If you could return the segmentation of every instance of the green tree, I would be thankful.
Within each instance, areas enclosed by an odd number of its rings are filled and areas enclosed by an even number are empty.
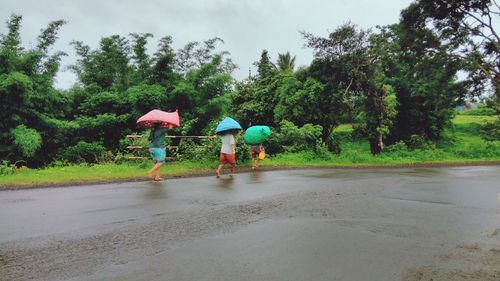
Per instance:
[[[371,92],[367,92],[363,98],[364,100],[364,110],[360,112],[357,118],[357,124],[355,127],[355,133],[368,138],[372,154],[377,154],[383,151],[385,147],[386,140],[392,129],[397,112],[397,100],[395,94],[390,86],[384,86],[377,91]]]
[[[453,53],[467,59],[469,63],[467,70],[469,74],[469,81],[470,85],[475,87],[475,92],[480,93],[485,90],[485,82],[489,81],[496,92],[500,87],[500,35],[496,29],[500,14],[500,4],[495,0],[441,0],[437,1],[425,0],[419,0],[407,8],[405,15],[402,20],[404,24],[411,24],[417,22],[426,22],[434,29],[441,40],[447,41]]]
[[[295,67],[295,61],[296,57],[294,56],[292,57],[288,51],[287,53],[283,54],[278,54],[278,58],[277,65],[278,69],[282,70],[283,71],[289,71],[293,72]]]
[[[412,135],[418,135],[426,139],[433,140],[439,139],[444,128],[449,124],[453,115],[456,101],[465,94],[465,83],[456,82],[457,73],[463,66],[463,59],[453,52],[453,44],[443,41],[436,32],[428,28],[426,22],[422,20],[408,20],[409,18],[418,17],[415,4],[410,7],[402,11],[402,20],[400,24],[391,26],[383,32],[390,41],[388,49],[396,50],[396,55],[391,55],[392,68],[388,70],[392,80],[390,84],[394,87],[398,100],[398,111],[393,132],[394,140],[400,140],[409,141]]]
[[[256,95],[256,87],[255,78],[251,77],[240,82],[235,82],[235,92],[231,96],[231,114],[241,125],[244,129],[252,125],[250,124],[262,124],[258,121],[256,121],[256,116],[258,116],[262,110],[262,105],[258,101]]]
[[[321,112],[319,106],[322,102],[321,98],[324,91],[325,85],[310,77],[304,82],[299,81],[293,74],[289,74],[277,90],[278,102],[274,110],[275,118],[275,122],[279,124],[284,120],[288,120],[298,126],[303,126],[308,123],[317,124],[321,121],[322,118],[328,118],[326,112]]]
[[[207,129],[213,120],[217,120],[226,112],[230,102],[229,97],[232,90],[233,80],[230,74],[227,70],[223,57],[219,55],[214,55],[209,63],[205,63],[199,68],[191,69],[180,82],[176,84],[174,88],[167,96],[168,103],[178,109],[183,119],[188,121],[183,123],[182,130],[183,134],[199,134],[203,132],[208,133]]]
[[[32,49],[24,49],[21,44],[20,31],[22,19],[21,15],[12,15],[7,22],[7,34],[0,34],[0,117],[2,121],[0,125],[0,142],[4,145],[0,146],[0,158],[14,161],[22,157],[15,152],[21,151],[23,155],[31,157],[31,165],[37,165],[43,163],[52,157],[57,150],[57,140],[53,140],[50,133],[58,128],[53,127],[56,123],[51,121],[65,116],[69,100],[58,91],[53,88],[53,81],[58,70],[61,57],[66,55],[62,52],[50,52],[52,46],[58,38],[57,33],[65,22],[61,20],[52,22],[44,29],[38,37],[36,43]],[[21,136],[24,131],[34,141],[32,147],[28,149],[24,140]],[[40,148],[36,143],[39,135],[43,144]],[[38,153],[36,158],[34,153]],[[25,130],[21,128],[30,128]]]
[[[352,107],[353,97],[361,95],[364,92],[374,91],[373,81],[373,71],[369,56],[367,55],[368,51],[367,31],[359,30],[352,23],[347,23],[337,28],[326,37],[322,37],[304,32],[302,33],[306,41],[306,46],[314,49],[315,53],[315,58],[309,68],[310,76],[325,86],[317,98],[318,102],[316,109],[320,114],[314,124],[319,124],[323,129],[322,139],[326,142],[329,138],[335,127],[339,125],[343,116],[350,113]]]
[[[236,67],[230,58],[226,56],[230,54],[226,51],[216,52],[218,42],[219,43],[225,43],[221,38],[216,37],[207,40],[201,43],[199,42],[190,42],[183,48],[177,51],[176,55],[175,66],[176,71],[183,75],[187,75],[190,70],[201,68],[203,65],[211,63],[214,57],[220,57],[221,59],[220,68],[230,74]]]
[[[71,67],[84,87],[94,84],[98,86],[103,90],[109,90],[123,92],[132,84],[130,80],[133,68],[130,64],[131,47],[128,40],[124,37],[117,35],[111,36],[102,38],[98,49],[94,50],[80,41],[73,41],[72,44],[75,48],[76,52],[79,57],[76,64]],[[142,39],[148,38],[143,36]]]
[[[236,83],[236,92],[232,96],[232,112],[237,119],[241,122],[244,127],[254,125],[261,125],[276,126],[274,115],[274,109],[277,102],[276,92],[281,83],[281,81],[284,76],[278,72],[274,64],[272,63],[267,50],[263,50],[261,54],[260,60],[254,63],[257,68],[257,74],[240,83]]]
[[[176,60],[176,56],[175,52],[171,46],[173,41],[171,36],[166,36],[160,39],[157,52],[154,55],[153,60],[152,71],[151,84],[159,84],[163,86],[167,91],[171,91],[176,83],[178,82],[181,77],[181,75],[175,71]]]
[[[259,61],[254,64],[258,67],[257,72],[257,77],[259,80],[263,80],[267,79],[271,77],[275,74],[276,66],[272,63],[267,50],[263,50],[261,53],[261,57]]]
[[[132,81],[131,85],[136,85],[145,81],[150,81],[152,73],[152,60],[147,53],[146,44],[148,43],[147,39],[154,36],[149,33],[143,34],[133,33],[129,35],[132,37],[133,41],[131,48],[132,50],[132,67],[134,68]]]

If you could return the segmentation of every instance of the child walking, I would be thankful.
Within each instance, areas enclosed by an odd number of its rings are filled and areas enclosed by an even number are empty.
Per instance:
[[[250,146],[252,162],[252,170],[256,170],[258,167],[259,158],[259,154],[263,151],[265,151],[264,148],[263,144],[259,144],[257,145],[252,145]]]

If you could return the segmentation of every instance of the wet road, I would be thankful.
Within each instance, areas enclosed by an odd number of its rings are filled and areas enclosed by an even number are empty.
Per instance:
[[[206,177],[167,180],[161,183],[144,182],[0,192],[0,280],[255,280],[500,280],[500,166],[474,167],[392,169],[329,169],[274,171],[238,174],[235,179]]]

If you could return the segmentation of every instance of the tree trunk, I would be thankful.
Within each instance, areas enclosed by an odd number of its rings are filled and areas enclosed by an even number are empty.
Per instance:
[[[382,151],[379,140],[378,138],[370,138],[369,140],[371,152],[374,155],[381,153]]]

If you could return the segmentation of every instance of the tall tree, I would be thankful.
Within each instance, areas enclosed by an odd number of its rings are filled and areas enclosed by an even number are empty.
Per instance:
[[[286,71],[292,71],[293,73],[295,66],[295,61],[296,57],[294,56],[292,57],[288,51],[287,53],[283,54],[278,54],[278,59],[277,63],[278,69]]]
[[[373,71],[368,53],[368,32],[363,30],[358,30],[352,23],[346,23],[333,31],[326,37],[321,37],[305,32],[302,33],[306,41],[306,46],[314,49],[315,58],[309,69],[311,77],[323,84],[324,88],[319,97],[317,107],[322,114],[318,118],[315,124],[320,124],[323,128],[323,140],[327,140],[333,131],[340,123],[341,117],[349,112],[352,97],[361,95],[362,93],[375,90],[372,82],[373,78]]]
[[[401,24],[391,26],[388,35],[396,46],[399,54],[395,57],[397,64],[397,68],[393,69],[395,78],[393,86],[398,98],[398,112],[394,134],[395,139],[409,140],[412,135],[418,135],[431,140],[439,139],[444,128],[449,123],[454,113],[454,109],[457,99],[464,95],[466,84],[457,82],[457,74],[464,64],[462,57],[453,52],[455,44],[441,38],[435,30],[429,29],[426,22],[420,13],[417,5],[413,4],[401,12]]]
[[[276,66],[272,63],[267,50],[263,50],[261,53],[261,57],[259,61],[254,64],[257,66],[257,75],[258,79],[262,80],[272,77],[276,69]]]
[[[167,92],[171,91],[173,87],[181,77],[181,75],[175,71],[176,60],[176,56],[175,52],[171,46],[173,41],[171,36],[166,36],[160,39],[157,52],[154,54],[152,70],[151,84],[159,84],[166,88]]]
[[[179,110],[184,120],[188,120],[182,127],[182,133],[187,134],[212,133],[207,131],[212,121],[219,119],[226,112],[229,105],[229,95],[232,89],[233,80],[230,74],[227,70],[223,57],[214,54],[210,62],[204,64],[199,68],[195,68],[190,70],[181,81],[175,85],[174,89],[168,94],[167,99],[169,104]]]
[[[125,91],[131,84],[130,78],[132,73],[132,67],[129,63],[131,52],[131,48],[128,40],[124,37],[117,35],[113,35],[101,39],[98,49],[92,51],[89,46],[80,41],[76,41],[72,42],[79,57],[76,64],[70,67],[77,75],[80,82],[85,86],[95,84],[103,90]]]
[[[254,63],[257,68],[257,75],[241,83],[237,83],[236,93],[232,96],[233,108],[232,112],[243,122],[244,125],[254,125],[259,124],[264,125],[275,126],[274,113],[274,108],[276,104],[276,91],[280,83],[280,76],[276,70],[276,66],[272,63],[267,50],[262,50],[260,60]]]
[[[132,33],[130,35],[132,38],[132,60],[135,73],[134,77],[131,79],[136,80],[131,84],[138,84],[144,81],[149,81],[151,78],[152,66],[151,68],[152,61],[147,52],[146,46],[148,42],[148,38],[153,37],[153,35],[149,33],[144,34]]]
[[[419,22],[425,22],[435,30],[438,37],[449,45],[450,52],[465,59],[467,63],[462,69],[469,74],[467,84],[470,92],[477,95],[490,91],[496,95],[497,102],[500,102],[500,35],[498,31],[500,15],[500,3],[496,0],[419,0],[407,8],[402,19],[403,24],[410,25]]]
[[[61,57],[66,55],[62,52],[50,52],[51,48],[57,39],[57,33],[65,22],[61,20],[52,22],[44,29],[38,37],[34,48],[26,50],[21,45],[20,31],[22,19],[21,15],[12,15],[7,22],[8,33],[0,35],[0,117],[2,121],[0,125],[0,158],[14,160],[31,160],[31,164],[43,163],[56,149],[57,140],[52,139],[51,130],[54,129],[54,119],[64,117],[67,99],[53,88],[53,81],[59,67]]]

